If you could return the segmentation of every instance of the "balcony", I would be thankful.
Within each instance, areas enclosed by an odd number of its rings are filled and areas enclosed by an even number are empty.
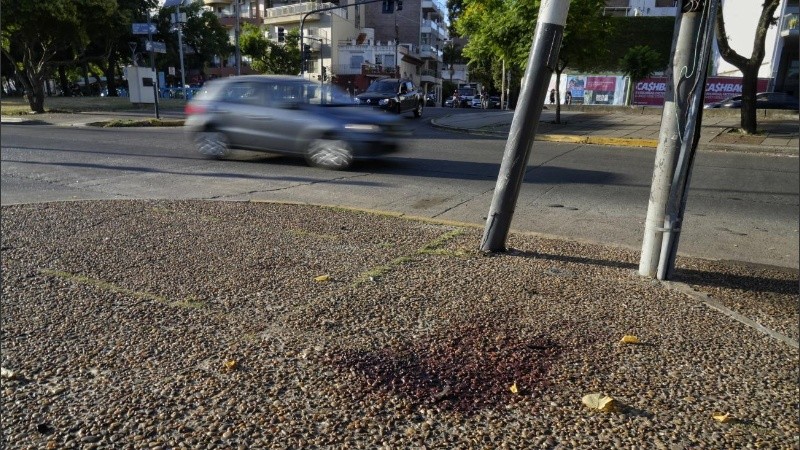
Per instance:
[[[434,59],[440,62],[443,58],[443,52],[435,47],[430,45],[421,45],[419,48],[419,54],[422,59]]]
[[[422,69],[420,72],[420,82],[423,83],[439,84],[441,80],[438,76],[438,72],[436,70],[428,69]]]
[[[318,9],[337,6],[333,3],[304,2],[306,3],[301,3],[271,8],[265,10],[265,14],[264,25],[273,25],[295,23],[299,23],[306,14]],[[341,8],[328,11],[314,15],[309,15],[306,20],[319,20],[319,14],[334,14],[346,19],[346,13],[345,8]]]
[[[444,17],[447,11],[447,7],[445,1],[441,0],[421,0],[421,7],[424,13],[436,13],[440,16]]]
[[[420,25],[420,32],[423,33],[435,34],[444,39],[448,37],[447,31],[443,24],[435,22],[431,20],[423,20]]]

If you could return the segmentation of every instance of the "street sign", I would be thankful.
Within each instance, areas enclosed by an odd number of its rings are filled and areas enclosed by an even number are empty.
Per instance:
[[[156,33],[157,28],[155,24],[149,24],[149,29],[147,23],[132,23],[132,34],[143,34]]]
[[[145,47],[147,51],[150,51],[158,53],[166,53],[166,45],[164,42],[152,41],[147,41]]]

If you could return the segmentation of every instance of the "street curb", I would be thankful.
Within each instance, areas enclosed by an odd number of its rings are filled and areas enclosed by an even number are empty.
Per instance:
[[[607,137],[577,135],[537,134],[534,141],[581,144],[586,145],[598,145],[650,149],[655,149],[658,145],[658,140],[654,139]],[[704,151],[761,154],[771,156],[792,157],[797,158],[800,154],[799,149],[777,146],[767,146],[761,145],[757,146],[736,144],[720,144],[708,142],[698,144],[698,151]],[[435,119],[431,119],[430,124],[434,127],[451,131],[483,136],[492,136],[500,138],[507,138],[508,133],[470,129],[439,124]]]

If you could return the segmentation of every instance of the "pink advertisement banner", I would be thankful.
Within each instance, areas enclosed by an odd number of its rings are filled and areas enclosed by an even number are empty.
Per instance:
[[[667,77],[651,77],[639,81],[634,86],[633,100],[632,105],[655,106],[663,106],[666,89]],[[725,99],[732,96],[740,95],[742,91],[742,77],[708,77],[706,81],[706,86],[704,103],[714,103]],[[768,85],[768,79],[764,78],[759,78],[757,82],[757,92],[762,92],[766,90]]]

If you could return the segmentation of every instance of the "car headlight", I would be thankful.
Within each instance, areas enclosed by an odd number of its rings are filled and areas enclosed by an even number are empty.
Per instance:
[[[364,132],[376,133],[382,131],[381,127],[377,125],[369,124],[345,124],[344,128],[351,131]]]
[[[379,100],[378,104],[381,106],[385,106],[389,104],[391,101],[391,99],[390,99],[386,98],[388,99],[383,99]]]

